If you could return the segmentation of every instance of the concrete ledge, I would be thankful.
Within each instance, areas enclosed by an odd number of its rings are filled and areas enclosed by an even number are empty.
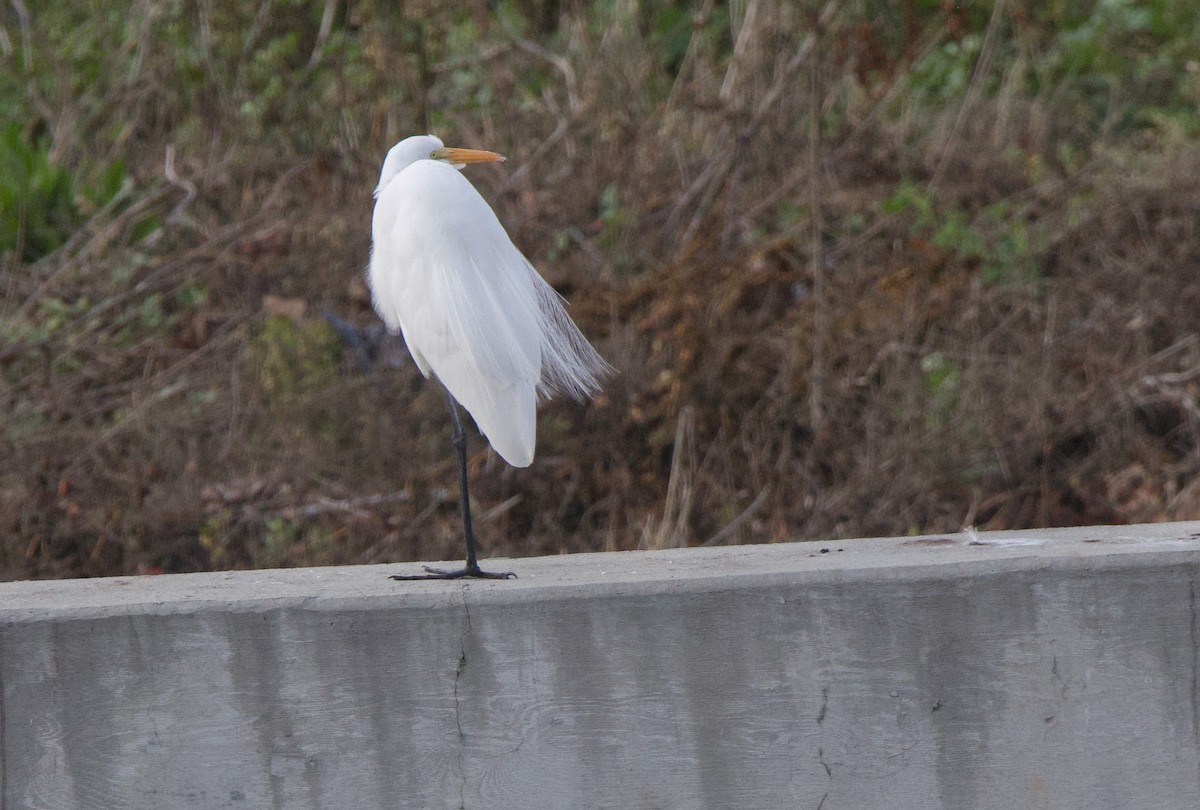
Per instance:
[[[0,584],[0,798],[3,808],[702,808],[1001,808],[1200,807],[1200,655],[1196,586],[1200,572],[1200,522],[492,561],[522,577],[509,582],[397,583],[384,576],[413,566],[376,566]]]

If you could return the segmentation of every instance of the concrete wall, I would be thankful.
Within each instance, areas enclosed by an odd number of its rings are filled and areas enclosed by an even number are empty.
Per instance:
[[[544,558],[491,563],[518,571],[518,581],[395,583],[385,577],[411,565],[0,584],[0,793],[4,810],[20,808],[824,808],[1200,808],[1200,678],[1196,592],[1200,563],[1200,523]]]

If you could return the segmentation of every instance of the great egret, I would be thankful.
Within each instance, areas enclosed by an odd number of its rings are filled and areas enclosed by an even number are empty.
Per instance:
[[[466,437],[456,403],[461,403],[502,458],[515,467],[527,467],[534,458],[537,401],[561,392],[580,399],[593,395],[609,367],[579,331],[564,309],[562,298],[542,278],[511,241],[489,205],[459,171],[465,164],[505,160],[495,152],[445,147],[441,140],[430,135],[405,138],[390,149],[382,166],[372,223],[372,252],[367,276],[375,309],[392,332],[401,332],[418,369],[428,378],[433,373],[444,387],[453,427],[452,443],[459,461],[461,510],[466,543],[466,563],[462,570],[447,571],[425,567],[426,575],[392,576],[396,579],[510,578],[513,574],[484,572],[478,565],[471,520],[466,463]]]

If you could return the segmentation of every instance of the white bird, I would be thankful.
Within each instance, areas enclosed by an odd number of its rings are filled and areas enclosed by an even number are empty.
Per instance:
[[[466,470],[466,440],[455,402],[466,408],[498,454],[514,467],[527,467],[535,453],[537,402],[560,392],[581,399],[595,394],[608,366],[567,315],[561,298],[515,247],[489,205],[459,171],[466,164],[506,159],[495,152],[445,147],[441,140],[431,135],[405,138],[390,149],[382,166],[372,223],[372,251],[367,277],[375,309],[391,332],[401,332],[416,365],[427,378],[433,373],[445,388],[454,429],[453,440],[460,466],[461,507],[467,550],[466,567],[450,572],[427,568],[428,575],[392,577],[396,579],[458,578],[464,576],[506,578],[512,574],[494,574],[479,570],[472,531]]]

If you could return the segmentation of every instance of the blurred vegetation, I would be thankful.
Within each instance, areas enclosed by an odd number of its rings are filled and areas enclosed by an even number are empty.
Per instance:
[[[1200,7],[1172,0],[784,2],[780,0],[481,0],[465,4],[328,0],[141,0],[31,4],[14,0],[0,10],[0,576],[11,578],[458,558],[460,545],[444,402],[392,342],[375,354],[344,345],[325,313],[366,329],[376,324],[364,285],[373,186],[386,148],[409,133],[434,132],[450,143],[505,152],[508,164],[468,170],[526,254],[572,302],[572,315],[619,372],[593,404],[550,403],[539,416],[539,458],[529,470],[511,470],[476,439],[470,459],[479,532],[488,555],[525,555],[580,551],[1200,517]]]

